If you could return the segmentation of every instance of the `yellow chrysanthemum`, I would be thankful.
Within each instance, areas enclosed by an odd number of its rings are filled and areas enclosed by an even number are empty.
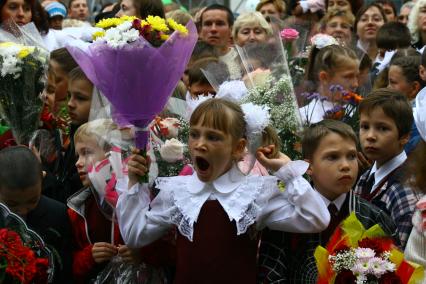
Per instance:
[[[1,43],[0,44],[0,49],[1,47],[6,48],[18,45],[12,42],[3,42]]]
[[[180,33],[184,35],[187,35],[188,33],[188,31],[186,27],[180,24],[179,24],[172,19],[170,18],[166,20],[168,24],[171,28],[172,29],[179,32]]]
[[[92,36],[93,40],[97,40],[95,39],[105,36],[105,32],[103,31],[97,31],[95,32],[94,32]]]
[[[28,56],[29,54],[33,53],[34,49],[35,48],[28,47],[24,47],[19,51],[18,55],[17,53],[18,58],[22,59]]]
[[[151,15],[146,18],[146,21],[151,25],[152,29],[163,32],[165,32],[169,31],[169,29],[164,19],[158,16],[151,16]]]
[[[147,25],[149,25],[149,24],[146,20],[142,20],[141,23],[141,27],[143,27]]]
[[[100,21],[96,24],[96,27],[103,28],[103,29],[107,29],[113,27],[114,27],[120,24],[120,19],[116,18],[108,18]]]
[[[160,37],[161,40],[166,41],[170,36],[166,34],[161,34]]]
[[[135,16],[129,16],[125,15],[119,18],[121,22],[122,23],[128,21],[132,22],[136,19],[138,18]]]

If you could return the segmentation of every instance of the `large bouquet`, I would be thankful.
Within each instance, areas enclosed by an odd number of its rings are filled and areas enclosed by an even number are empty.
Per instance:
[[[96,25],[105,30],[94,33],[95,41],[85,50],[74,47],[67,47],[70,52],[88,77],[101,92],[108,98],[115,110],[115,121],[122,125],[130,123],[136,127],[136,146],[143,149],[146,145],[149,131],[148,126],[158,113],[162,111],[168,99],[180,78],[191,54],[197,38],[197,32],[194,24],[190,22],[186,28],[170,20],[165,20],[157,16],[149,16],[144,20],[125,16],[120,18],[107,19],[100,22]]]
[[[404,260],[404,255],[394,244],[392,239],[385,234],[378,224],[366,230],[356,216],[355,213],[352,213],[336,230],[332,236],[326,248],[318,246],[314,254],[317,264],[319,276],[318,279],[318,284],[335,283],[349,284],[374,283],[416,283],[422,276],[423,272],[423,268],[416,264]]]
[[[42,105],[41,99],[39,95],[42,91],[44,87],[44,78],[48,55],[46,51],[40,48],[32,46],[26,46],[10,42],[0,43],[0,105],[1,116],[5,119],[6,123],[11,127],[14,137],[19,144],[28,144],[33,132],[38,128],[39,117]]]
[[[285,52],[281,40],[277,40],[275,44],[263,44],[249,45],[237,49],[244,65],[246,73],[245,78],[249,85],[247,97],[243,99],[243,102],[251,102],[257,105],[265,106],[269,108],[271,125],[276,128],[282,143],[281,151],[288,155],[293,159],[297,158],[299,154],[295,147],[297,143],[297,133],[301,126],[301,120],[298,112],[298,108],[289,71]]]
[[[51,252],[48,250],[40,236],[28,228],[23,220],[18,216],[10,212],[6,206],[0,203],[0,283],[47,283],[53,275],[54,269],[54,265]]]

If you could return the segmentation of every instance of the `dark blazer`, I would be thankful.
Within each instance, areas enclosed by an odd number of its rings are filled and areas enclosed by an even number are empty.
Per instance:
[[[26,221],[28,227],[38,233],[53,252],[55,260],[55,268],[54,283],[72,283],[71,262],[72,264],[71,228],[67,213],[67,207],[63,204],[55,200],[49,198],[42,195],[36,208],[27,214]]]

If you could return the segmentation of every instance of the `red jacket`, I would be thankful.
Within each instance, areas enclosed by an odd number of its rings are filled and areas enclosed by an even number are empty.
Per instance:
[[[89,225],[87,215],[86,208],[87,200],[94,197],[90,189],[87,188],[80,191],[71,196],[68,200],[68,213],[72,227],[73,243],[74,247],[73,252],[73,275],[76,283],[84,283],[93,272],[97,265],[92,256],[92,249],[93,245],[88,232]],[[141,253],[143,256],[142,260],[146,263],[158,268],[165,265],[174,265],[176,257],[176,250],[174,242],[169,240],[175,237],[168,236],[142,248]],[[114,245],[124,244],[120,232],[117,222],[114,227]],[[104,218],[97,206],[90,210],[98,210],[98,218]],[[106,234],[109,240],[111,229],[107,228],[110,231]],[[97,222],[97,226],[103,222]],[[108,239],[104,241],[109,242]]]

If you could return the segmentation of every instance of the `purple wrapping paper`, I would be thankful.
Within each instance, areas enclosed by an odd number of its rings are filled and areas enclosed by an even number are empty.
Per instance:
[[[86,51],[76,47],[67,46],[68,50],[90,80],[110,101],[116,112],[114,119],[119,125],[130,124],[136,126],[136,148],[145,149],[149,132],[145,129],[158,113],[162,111],[183,73],[191,55],[198,37],[195,25],[191,21],[187,24],[188,36],[182,36],[178,32],[174,32],[167,41],[159,47],[154,47],[141,36],[138,40],[118,49],[113,49],[105,43],[93,42]]]

